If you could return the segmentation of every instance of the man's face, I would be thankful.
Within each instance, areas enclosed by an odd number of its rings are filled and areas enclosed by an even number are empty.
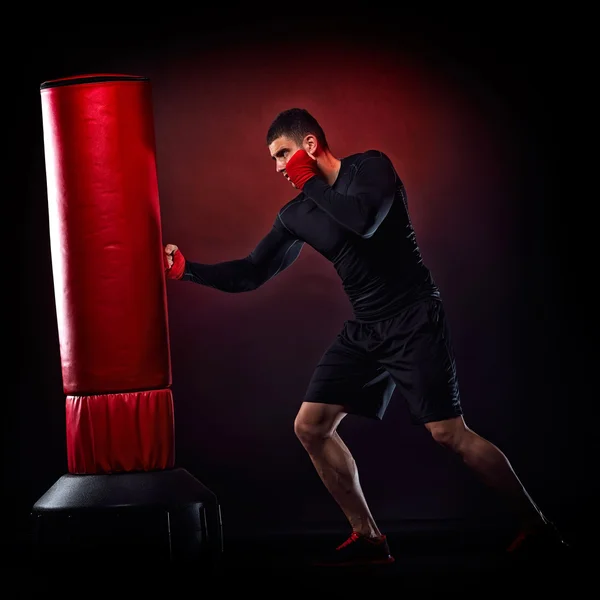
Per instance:
[[[286,171],[286,165],[289,160],[300,147],[294,140],[286,136],[281,136],[275,139],[268,147],[272,158],[275,161],[277,173],[282,173],[287,180],[291,182]]]

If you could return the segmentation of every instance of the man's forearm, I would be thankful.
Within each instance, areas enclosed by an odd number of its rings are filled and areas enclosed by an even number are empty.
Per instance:
[[[230,293],[239,293],[254,290],[264,283],[260,271],[249,259],[242,259],[212,264],[197,263],[186,260],[185,270],[182,280],[189,281]]]
[[[303,192],[334,220],[347,229],[362,237],[369,237],[375,230],[387,214],[393,198],[378,202],[351,195],[340,194],[319,177],[313,177],[304,185]]]

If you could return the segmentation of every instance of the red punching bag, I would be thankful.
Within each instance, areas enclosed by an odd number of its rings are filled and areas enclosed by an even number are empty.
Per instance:
[[[38,522],[36,529],[39,546],[66,545],[55,533],[66,524],[61,518],[54,529],[48,527],[49,514],[71,518],[78,515],[79,532],[87,530],[86,547],[93,545],[94,530],[100,530],[105,543],[112,528],[114,545],[123,548],[122,522],[137,522],[140,527],[128,527],[129,544],[149,548],[147,533],[155,530],[154,540],[169,539],[165,549],[172,560],[175,539],[180,539],[186,555],[205,556],[207,538],[211,537],[211,555],[220,545],[220,510],[213,494],[185,470],[174,468],[174,405],[172,395],[167,303],[156,159],[151,86],[147,77],[101,74],[52,80],[40,85],[49,215],[49,232],[63,387],[66,398],[66,431],[68,475],[62,477],[34,506],[34,517],[47,520],[42,529]],[[123,507],[128,507],[127,519],[123,519]]]
[[[150,83],[141,77],[97,77],[78,83],[69,78],[41,90],[52,263],[64,392],[67,396],[66,415],[68,468],[71,473],[102,473],[170,468],[174,462],[174,430],[166,296]]]

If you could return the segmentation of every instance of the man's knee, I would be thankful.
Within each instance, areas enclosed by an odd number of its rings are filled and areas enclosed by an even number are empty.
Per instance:
[[[294,432],[302,444],[306,446],[321,442],[332,434],[326,428],[321,425],[306,422],[297,417],[294,423]]]
[[[462,445],[469,430],[467,428],[462,417],[457,417],[445,420],[432,422],[425,425],[435,441],[439,444],[458,453]]]
[[[309,403],[305,402],[301,407],[294,421],[294,430],[296,435],[303,445],[307,446],[321,443],[334,434],[339,423],[345,415],[341,406],[316,403]]]

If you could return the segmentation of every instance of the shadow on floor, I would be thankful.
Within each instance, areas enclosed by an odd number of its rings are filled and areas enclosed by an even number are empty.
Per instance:
[[[224,531],[223,549],[216,564],[210,558],[176,561],[167,552],[155,551],[149,546],[112,547],[69,549],[69,556],[52,552],[39,557],[29,539],[13,552],[13,561],[17,569],[38,573],[67,568],[70,572],[116,570],[156,573],[220,579],[226,585],[252,581],[280,585],[284,577],[292,585],[290,592],[313,589],[329,579],[351,591],[355,582],[366,578],[395,579],[396,589],[461,592],[468,589],[493,594],[503,590],[577,594],[580,588],[583,597],[585,574],[590,572],[586,562],[592,558],[573,545],[568,555],[531,558],[509,559],[504,551],[512,535],[506,528],[444,521],[389,524],[385,530],[395,562],[390,565],[366,568],[346,567],[327,568],[311,566],[311,559],[323,551],[339,545],[349,533],[334,527],[299,531],[246,532],[229,535]]]

